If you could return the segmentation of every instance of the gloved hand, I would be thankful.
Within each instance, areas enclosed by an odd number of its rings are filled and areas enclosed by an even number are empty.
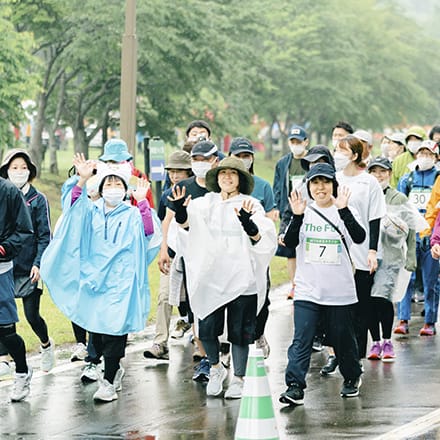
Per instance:
[[[405,263],[405,270],[410,271],[408,272],[413,272],[415,271],[417,267],[417,263],[415,259],[411,258],[407,258],[407,259]]]
[[[249,212],[242,208],[241,208],[239,212],[238,213],[238,218],[242,225],[244,230],[247,234],[248,236],[253,237],[257,235],[259,231],[258,226],[251,220],[252,212]]]

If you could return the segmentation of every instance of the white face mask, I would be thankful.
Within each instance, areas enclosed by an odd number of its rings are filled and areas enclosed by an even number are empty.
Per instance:
[[[338,151],[334,153],[335,168],[337,172],[338,171],[344,170],[351,161],[349,157]]]
[[[334,139],[333,137],[331,142],[334,149],[335,148],[336,148],[339,142],[339,139]]]
[[[243,158],[241,159],[247,171],[248,170],[249,170],[253,162],[254,161],[250,158]]]
[[[19,188],[21,188],[27,183],[29,178],[30,172],[29,170],[22,170],[18,171],[14,170],[8,170],[8,177],[11,182],[16,186]]]
[[[422,142],[420,141],[409,141],[407,144],[407,148],[412,154],[416,154],[418,149]]]
[[[120,188],[109,188],[107,189],[103,189],[102,192],[102,196],[106,204],[110,206],[115,207],[121,202],[122,202],[124,198],[126,193],[124,189]]]
[[[196,162],[192,162],[191,167],[193,172],[196,177],[201,178],[205,178],[207,173],[211,168],[212,167],[212,163],[211,162],[201,161],[194,161]]]
[[[420,170],[423,171],[431,169],[434,165],[435,164],[435,160],[433,158],[425,157],[421,157],[417,159],[417,164]]]
[[[299,156],[303,154],[305,150],[305,146],[301,144],[297,144],[295,145],[290,145],[290,149],[294,156]]]

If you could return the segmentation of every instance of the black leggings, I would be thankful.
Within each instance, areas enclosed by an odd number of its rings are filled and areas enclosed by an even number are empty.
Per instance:
[[[26,319],[37,336],[42,344],[46,344],[49,340],[48,331],[46,323],[40,315],[40,305],[41,289],[35,289],[33,293],[27,296],[22,298],[23,302],[23,306],[24,312]],[[9,352],[6,347],[6,345],[0,342],[0,356],[5,355]]]
[[[26,361],[26,353],[25,344],[23,340],[16,332],[16,327],[14,323],[9,325],[0,325],[0,343],[3,344],[6,349],[6,353],[9,353],[13,359],[15,363],[16,369],[15,367],[16,373],[27,373],[28,369]]]
[[[380,341],[380,325],[382,328],[382,335],[383,339],[391,339],[392,327],[394,319],[394,307],[392,302],[384,298],[372,297],[371,300],[371,315],[370,319],[369,328],[373,341]]]
[[[71,322],[76,342],[79,343],[83,343],[85,346],[87,343],[87,334],[86,330],[73,322]]]

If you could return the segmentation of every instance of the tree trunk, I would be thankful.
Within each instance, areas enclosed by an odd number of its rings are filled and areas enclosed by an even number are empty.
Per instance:
[[[47,97],[45,93],[40,93],[37,100],[37,114],[34,119],[34,124],[31,137],[31,141],[30,148],[29,152],[37,168],[37,176],[39,177],[41,173],[41,169],[43,165],[43,158],[44,154],[42,142],[42,136],[45,123],[45,113],[47,102]]]

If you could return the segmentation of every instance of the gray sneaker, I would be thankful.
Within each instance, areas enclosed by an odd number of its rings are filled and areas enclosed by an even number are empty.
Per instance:
[[[40,350],[41,354],[40,365],[41,370],[45,372],[49,372],[52,368],[54,368],[56,362],[55,359],[55,345],[52,339],[50,339],[50,344],[49,346],[45,348],[41,347]]]
[[[114,400],[118,399],[118,396],[115,389],[115,385],[114,384],[110,384],[106,379],[103,379],[98,389],[94,394],[93,399],[99,401],[106,402],[110,402]]]
[[[80,377],[82,382],[85,383],[89,383],[98,381],[100,377],[98,369],[97,364],[96,364],[89,362],[84,368]]]
[[[167,346],[159,344],[153,344],[151,347],[144,351],[144,357],[147,358],[169,360],[169,352]]]
[[[28,373],[16,373],[13,388],[11,393],[10,398],[12,402],[18,402],[23,400],[29,395],[30,391],[30,384],[33,372],[32,368],[28,367]]]
[[[12,379],[13,375],[12,376],[12,371],[10,365],[7,361],[1,361],[0,364],[0,381]]]
[[[223,383],[227,376],[227,371],[221,363],[220,363],[218,367],[210,367],[210,375],[206,390],[208,396],[216,396],[220,395],[223,390]]]
[[[224,395],[225,399],[240,399],[242,396],[243,391],[244,381],[241,377],[234,376],[229,385],[229,386]]]

